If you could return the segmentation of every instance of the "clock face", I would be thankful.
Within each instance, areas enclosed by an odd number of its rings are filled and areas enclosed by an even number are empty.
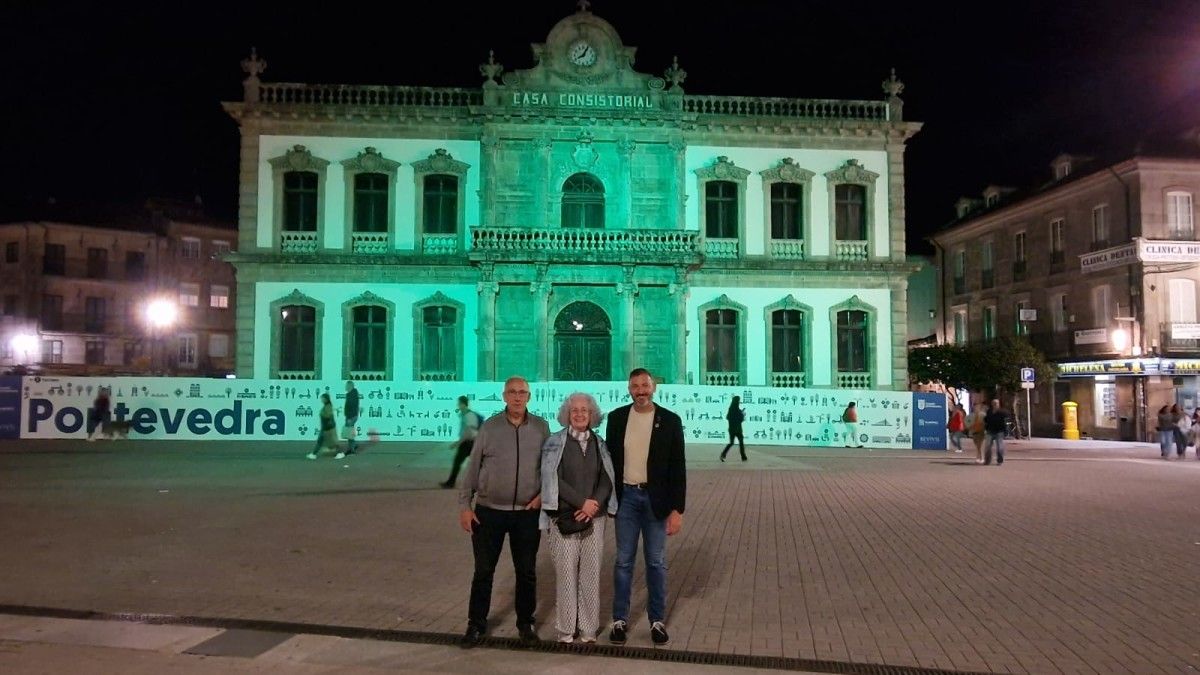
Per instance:
[[[569,59],[575,66],[588,67],[592,65],[596,62],[597,54],[595,48],[585,41],[580,40],[571,44],[568,48],[567,54]]]

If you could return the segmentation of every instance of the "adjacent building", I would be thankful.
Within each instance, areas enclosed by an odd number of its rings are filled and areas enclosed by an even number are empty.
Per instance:
[[[91,375],[168,373],[222,376],[233,371],[234,269],[223,259],[234,247],[236,231],[206,218],[195,210],[158,202],[131,213],[101,214],[95,211],[78,211],[73,219],[36,219],[0,224],[0,284],[4,287],[0,320],[0,368],[38,373]],[[178,315],[168,327],[152,328],[145,315],[149,301],[162,298],[177,306]]]
[[[1037,434],[1057,434],[1061,429],[1061,403],[1077,402],[1081,431],[1095,438],[1149,440],[1159,407],[1177,403],[1194,410],[1200,369],[1200,325],[1197,321],[1197,284],[1200,280],[1200,246],[1195,225],[1195,197],[1200,191],[1200,148],[1193,139],[1143,149],[1115,162],[1063,154],[1053,160],[1048,182],[1025,191],[990,185],[979,199],[960,199],[955,220],[934,236],[940,271],[940,337],[951,342],[987,341],[999,335],[1026,335],[1058,368],[1058,381],[1039,383],[1033,393],[1033,427]]]
[[[559,22],[534,50],[534,67],[509,71],[489,54],[478,89],[266,83],[259,79],[267,65],[254,54],[245,63],[244,100],[224,104],[241,131],[240,208],[237,266],[237,375],[246,378],[492,381],[518,372],[534,380],[613,380],[642,365],[668,383],[906,389],[906,281],[912,269],[904,253],[904,148],[920,125],[902,120],[901,83],[893,76],[883,83],[884,100],[813,100],[684,94],[685,72],[676,60],[661,76],[635,71],[633,53],[610,24],[584,8]]]

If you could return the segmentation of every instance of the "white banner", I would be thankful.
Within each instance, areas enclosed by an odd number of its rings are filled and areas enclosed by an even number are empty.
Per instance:
[[[1157,263],[1173,263],[1178,262],[1189,263],[1200,262],[1200,242],[1192,241],[1165,241],[1147,240],[1138,238],[1138,257],[1142,262]]]
[[[1075,344],[1079,345],[1088,344],[1102,344],[1106,343],[1108,339],[1107,334],[1107,329],[1103,328],[1079,330],[1074,331]]]
[[[343,421],[344,381],[329,382],[160,378],[67,378],[25,377],[21,389],[21,438],[82,439],[87,434],[88,412],[100,386],[111,387],[112,419],[128,423],[130,439],[299,441],[316,439],[321,393],[329,393],[333,399],[339,430]],[[863,445],[881,448],[911,448],[914,424],[912,392],[659,385],[654,400],[682,417],[688,442],[727,442],[726,410],[733,395],[741,396],[746,415],[744,431],[747,444],[823,446]],[[451,441],[458,435],[457,396],[468,395],[473,409],[486,417],[503,410],[502,383],[450,382],[358,383],[360,396],[359,438],[376,434],[384,441]],[[625,382],[533,382],[530,410],[548,419],[553,430],[561,428],[556,419],[558,408],[568,394],[578,391],[593,394],[605,412],[630,402]],[[857,402],[859,439],[855,443],[843,439],[842,411],[849,401]]]
[[[1200,323],[1170,323],[1170,334],[1172,339],[1179,340],[1183,340],[1200,339]]]
[[[1098,251],[1080,255],[1081,272],[1087,273],[1124,265],[1134,262],[1138,259],[1138,250],[1133,242]]]

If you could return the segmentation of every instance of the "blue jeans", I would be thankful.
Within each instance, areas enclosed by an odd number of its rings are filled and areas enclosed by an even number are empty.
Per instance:
[[[648,491],[625,484],[615,520],[617,549],[614,570],[613,620],[628,620],[633,569],[636,560],[639,534],[642,538],[648,591],[648,613],[651,623],[665,620],[667,566],[665,557],[666,535],[666,519],[656,519],[652,511]]]
[[[994,447],[998,464],[1002,464],[1004,460],[1004,448],[1003,443],[1005,432],[989,432],[986,434],[985,447],[985,464],[990,463],[992,450]]]
[[[1160,449],[1162,457],[1168,457],[1173,443],[1174,443],[1174,430],[1159,430],[1159,437]]]

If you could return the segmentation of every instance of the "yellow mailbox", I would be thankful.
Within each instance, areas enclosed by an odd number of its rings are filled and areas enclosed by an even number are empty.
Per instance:
[[[1062,403],[1063,430],[1062,437],[1068,440],[1080,440],[1080,433],[1078,427],[1077,409],[1078,404],[1071,401],[1067,401]]]

